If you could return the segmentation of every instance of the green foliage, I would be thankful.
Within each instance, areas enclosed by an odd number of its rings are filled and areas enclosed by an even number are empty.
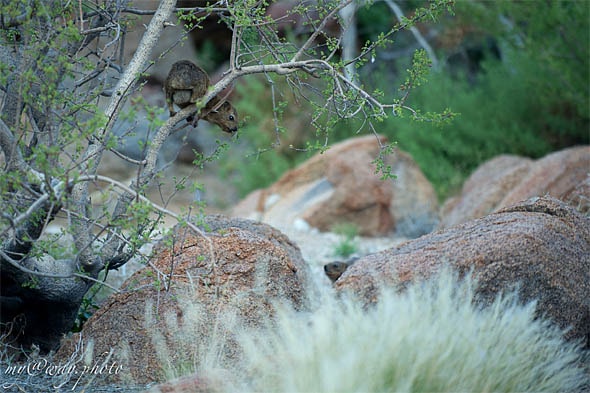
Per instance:
[[[458,25],[462,31],[475,31],[465,39],[468,45],[471,35],[483,43],[489,36],[496,41],[501,51],[502,60],[494,60],[489,54],[481,64],[482,70],[474,79],[461,75],[454,76],[445,68],[429,75],[429,60],[423,51],[418,51],[412,62],[404,66],[401,59],[395,65],[379,59],[379,43],[387,39],[377,32],[395,28],[389,22],[366,29],[366,47],[377,47],[377,62],[366,75],[362,66],[359,73],[366,82],[365,90],[374,92],[385,101],[394,97],[395,108],[383,114],[378,108],[367,108],[353,118],[346,118],[346,113],[326,111],[320,104],[311,103],[318,130],[315,138],[300,128],[286,127],[280,131],[283,138],[289,138],[289,134],[304,132],[308,139],[300,145],[306,151],[324,150],[329,144],[363,133],[372,131],[386,135],[394,145],[410,153],[433,184],[441,200],[458,191],[466,177],[484,161],[500,154],[515,154],[536,158],[572,144],[589,144],[590,108],[588,87],[590,83],[589,7],[583,2],[552,2],[539,6],[532,2],[499,1],[495,2],[458,2],[455,8],[457,17],[446,21],[441,28],[452,30]],[[285,157],[291,152],[280,151],[265,163],[242,170],[241,178],[253,179],[240,184],[242,193],[270,183],[281,174],[273,170],[272,176],[265,178],[268,168],[289,168],[299,160]],[[272,117],[268,109],[251,100],[244,112],[257,114],[249,119],[248,132],[242,133],[242,138],[259,138],[261,123]],[[369,15],[386,13],[383,2],[360,8],[358,17],[361,29]],[[382,162],[385,152],[373,162],[385,178],[393,175]],[[329,81],[324,81],[322,95],[329,95],[336,87]],[[354,92],[348,92],[347,102],[358,102]],[[272,145],[271,139],[267,135],[263,146]],[[395,74],[398,68],[408,68],[406,73]],[[438,54],[443,61],[447,54],[442,49]],[[249,96],[264,97],[264,93],[253,92]],[[369,114],[368,122],[361,114]],[[288,112],[283,119],[290,121]],[[347,108],[343,100],[340,105]]]
[[[265,80],[254,78],[245,79],[236,88],[237,96],[257,98],[236,101],[240,113],[249,113],[239,135],[252,146],[253,152],[246,157],[256,161],[236,164],[233,157],[224,158],[222,174],[227,177],[229,173],[235,175],[237,185],[242,196],[255,189],[267,186],[277,179],[283,172],[309,156],[300,153],[324,152],[332,144],[360,131],[374,130],[378,124],[392,116],[401,117],[405,111],[414,119],[440,124],[449,121],[454,115],[446,108],[440,112],[422,112],[405,104],[411,91],[425,82],[430,69],[430,60],[425,52],[421,50],[415,53],[414,60],[407,70],[408,76],[397,94],[385,94],[379,85],[371,90],[365,86],[357,87],[343,81],[332,72],[314,72],[315,79],[302,72],[293,78],[265,74]],[[401,23],[389,26],[379,34],[370,34],[358,57],[354,59],[355,66],[362,75],[370,57],[378,50],[391,46],[393,35],[420,21],[436,18],[451,5],[452,1],[440,0],[429,3],[427,7],[418,9],[412,16]],[[329,55],[321,54],[327,65],[340,73],[347,66],[346,62],[338,57],[337,42],[328,40],[327,48],[331,51]],[[392,145],[384,147],[374,163],[384,178],[394,177],[383,158],[392,152]],[[317,48],[313,46],[306,52],[308,56],[317,55]],[[265,64],[269,61],[275,62],[281,56],[262,59]],[[374,97],[369,98],[367,91],[374,91]],[[257,45],[252,42],[252,53]],[[346,129],[350,125],[355,129]]]
[[[93,301],[94,296],[85,296],[82,300],[74,325],[71,330],[73,332],[80,332],[84,324],[100,307]]]
[[[81,71],[90,68],[90,60],[75,52],[83,38],[77,26],[68,17],[79,10],[73,2],[62,2],[61,7],[55,7],[49,1],[3,1],[2,17],[18,18],[14,26],[0,29],[0,44],[4,46],[13,45],[18,67],[10,62],[0,62],[1,85],[17,86],[17,90],[10,93],[23,107],[23,115],[17,117],[4,111],[0,116],[19,141],[19,146],[34,169],[48,177],[65,181],[78,177],[80,166],[80,155],[87,143],[107,121],[93,100],[98,95],[98,91],[85,90],[84,94],[72,87],[74,79],[80,78]],[[21,190],[40,181],[27,177],[12,176],[11,192]],[[42,245],[50,255],[54,253],[48,243],[39,242],[36,252],[41,252]],[[28,120],[32,114],[37,124]],[[37,144],[28,148],[36,137]],[[12,175],[2,172],[0,178]]]
[[[586,1],[556,1],[540,3],[501,0],[494,2],[459,3],[457,9],[458,21],[468,18],[482,30],[495,37],[499,42],[502,52],[503,62],[511,74],[513,81],[518,79],[519,87],[525,90],[532,109],[530,119],[539,134],[555,147],[562,147],[577,143],[588,143],[590,122],[590,72],[590,7]]]
[[[408,90],[413,87],[418,87],[427,81],[426,75],[428,75],[431,62],[425,50],[417,50],[414,54],[413,60],[412,67],[406,70],[408,76],[405,81],[400,88],[400,90],[404,91]]]
[[[441,128],[428,123],[420,123],[408,121],[398,122],[395,127],[385,125],[386,135],[398,141],[401,149],[408,152],[415,158],[442,198],[459,189],[465,176],[475,169],[480,163],[499,154],[509,153],[535,157],[539,157],[548,152],[550,147],[529,121],[531,110],[526,90],[518,88],[518,81],[508,77],[507,72],[498,66],[495,71],[483,76],[478,86],[474,88],[465,83],[458,83],[442,73],[432,79],[427,89],[416,91],[411,100],[412,105],[429,108],[435,105],[443,106],[452,105],[454,111],[460,113],[459,117],[452,125]]]
[[[301,116],[301,108],[295,103],[285,106],[282,101],[273,106],[273,98],[276,103],[278,99],[271,96],[276,84],[282,84],[280,80],[275,83],[272,78],[265,80],[251,76],[236,86],[236,93],[242,97],[256,97],[252,99],[243,99],[236,102],[239,113],[247,113],[239,132],[239,139],[245,139],[248,146],[246,156],[238,156],[229,152],[220,154],[221,175],[227,178],[229,174],[242,197],[252,190],[268,186],[278,179],[280,175],[297,163],[306,158],[306,154],[297,154],[285,145],[291,145],[310,135],[309,130],[302,129],[299,135],[295,135],[282,124],[285,117],[290,119],[299,112]],[[294,98],[287,89],[284,93],[284,97]]]
[[[332,229],[332,232],[335,233],[341,237],[340,241],[335,245],[334,250],[334,256],[337,257],[347,258],[354,254],[357,250],[358,246],[355,239],[358,234],[358,230],[357,226],[351,223],[343,223],[335,225]]]
[[[486,64],[486,73],[479,76],[477,86],[471,86],[465,81],[456,80],[443,73],[434,74],[427,85],[415,90],[408,100],[409,105],[431,111],[442,113],[450,106],[458,114],[456,119],[450,124],[442,126],[429,122],[417,121],[410,119],[389,118],[376,128],[377,132],[384,134],[391,140],[396,141],[399,148],[411,154],[435,187],[441,200],[457,191],[461,186],[466,176],[484,161],[500,154],[514,154],[538,158],[548,153],[553,147],[542,131],[542,126],[539,122],[539,104],[532,98],[524,80],[516,77],[500,63],[490,63]]]
[[[359,7],[356,17],[357,21],[357,28],[359,32],[359,41],[365,43],[369,41],[373,41],[378,39],[379,35],[383,33],[383,28],[391,29],[393,20],[391,16],[391,12],[385,2],[366,2],[363,6]]]
[[[557,149],[574,144],[588,144],[590,137],[588,131],[590,115],[588,62],[590,58],[589,40],[588,7],[580,2],[554,2],[547,7],[537,7],[534,3],[526,2],[467,3],[462,1],[457,8],[457,14],[470,12],[476,7],[483,7],[474,22],[498,35],[502,52],[502,62],[490,59],[483,62],[483,72],[478,75],[474,83],[469,83],[462,77],[454,78],[443,72],[432,75],[429,84],[414,91],[408,102],[411,106],[436,111],[444,111],[445,106],[460,114],[451,125],[440,128],[430,124],[404,121],[394,124],[388,120],[379,131],[399,142],[399,147],[412,155],[435,186],[441,199],[457,191],[468,174],[484,161],[500,154],[514,154],[537,158]],[[492,29],[491,22],[499,20],[500,9],[517,21],[526,16],[527,24],[516,23],[503,35]],[[517,36],[527,43],[524,47],[516,45],[512,42]],[[587,43],[573,48],[566,43],[577,40]],[[557,20],[569,22],[556,28]],[[546,34],[557,29],[561,34]]]

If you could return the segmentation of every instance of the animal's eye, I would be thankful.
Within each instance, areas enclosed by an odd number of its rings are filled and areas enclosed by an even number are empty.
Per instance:
[[[230,121],[234,121],[235,120],[233,115],[229,115],[229,119]]]

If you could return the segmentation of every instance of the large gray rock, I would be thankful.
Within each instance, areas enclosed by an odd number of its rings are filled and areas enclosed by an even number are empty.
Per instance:
[[[425,279],[441,269],[445,265],[449,265],[464,274],[472,270],[479,283],[478,300],[488,305],[498,293],[518,288],[522,301],[538,301],[538,313],[550,318],[562,328],[568,329],[565,337],[586,340],[590,339],[590,220],[568,205],[551,197],[534,198],[478,219],[429,234],[388,250],[361,258],[336,281],[335,288],[339,291],[350,291],[360,296],[368,303],[376,301],[381,285],[403,286],[411,281]]]

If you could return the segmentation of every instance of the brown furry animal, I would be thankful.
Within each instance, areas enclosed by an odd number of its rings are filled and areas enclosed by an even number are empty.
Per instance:
[[[183,109],[190,105],[194,104],[207,93],[210,83],[207,73],[201,68],[190,61],[186,60],[182,60],[173,64],[169,73],[165,81],[165,87],[166,99],[171,117],[175,115],[174,104]],[[199,112],[198,118],[203,119],[209,122],[217,125],[224,131],[230,133],[236,132],[238,128],[238,113],[229,101],[222,101],[217,95]],[[196,126],[198,119],[195,119],[191,116],[187,118],[187,122],[193,122],[193,126]]]
[[[324,272],[333,283],[345,272],[348,267],[355,263],[358,258],[353,258],[345,262],[335,261],[324,265]]]

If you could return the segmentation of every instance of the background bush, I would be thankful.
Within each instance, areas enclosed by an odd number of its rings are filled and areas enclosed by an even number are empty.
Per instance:
[[[487,2],[456,2],[456,16],[442,21],[437,28],[437,36],[430,41],[437,46],[437,56],[443,66],[430,74],[429,81],[410,93],[408,105],[431,111],[440,111],[449,108],[458,115],[451,124],[438,128],[426,122],[417,122],[408,117],[391,117],[375,125],[375,130],[387,136],[412,155],[435,187],[441,200],[458,191],[463,181],[479,164],[499,154],[515,154],[536,158],[567,146],[590,143],[590,107],[589,96],[590,76],[590,5],[584,1],[522,2],[505,1]],[[237,173],[236,180],[242,195],[254,189],[269,185],[286,170],[309,157],[288,147],[302,147],[301,140],[316,138],[309,124],[311,111],[303,99],[296,105],[282,108],[273,115],[268,81],[250,78],[237,91],[245,99],[237,100],[240,111],[250,116],[240,136],[252,147],[248,163],[244,164],[241,157],[225,157],[225,171]],[[406,79],[405,69],[409,66],[411,50],[407,56],[391,59],[377,51],[376,61],[362,77],[369,92],[378,87],[386,96],[399,97],[398,87]],[[361,39],[372,38],[371,23],[391,23],[391,18],[373,18],[376,9],[381,15],[388,12],[380,2],[358,12]],[[331,136],[331,144],[370,130],[352,121],[338,123]],[[281,120],[280,136],[283,142],[278,150],[256,154],[271,147],[276,140],[274,118]],[[395,39],[402,49],[414,41],[407,32]],[[273,83],[277,87],[275,99],[281,100],[280,94],[290,94],[289,89]]]

